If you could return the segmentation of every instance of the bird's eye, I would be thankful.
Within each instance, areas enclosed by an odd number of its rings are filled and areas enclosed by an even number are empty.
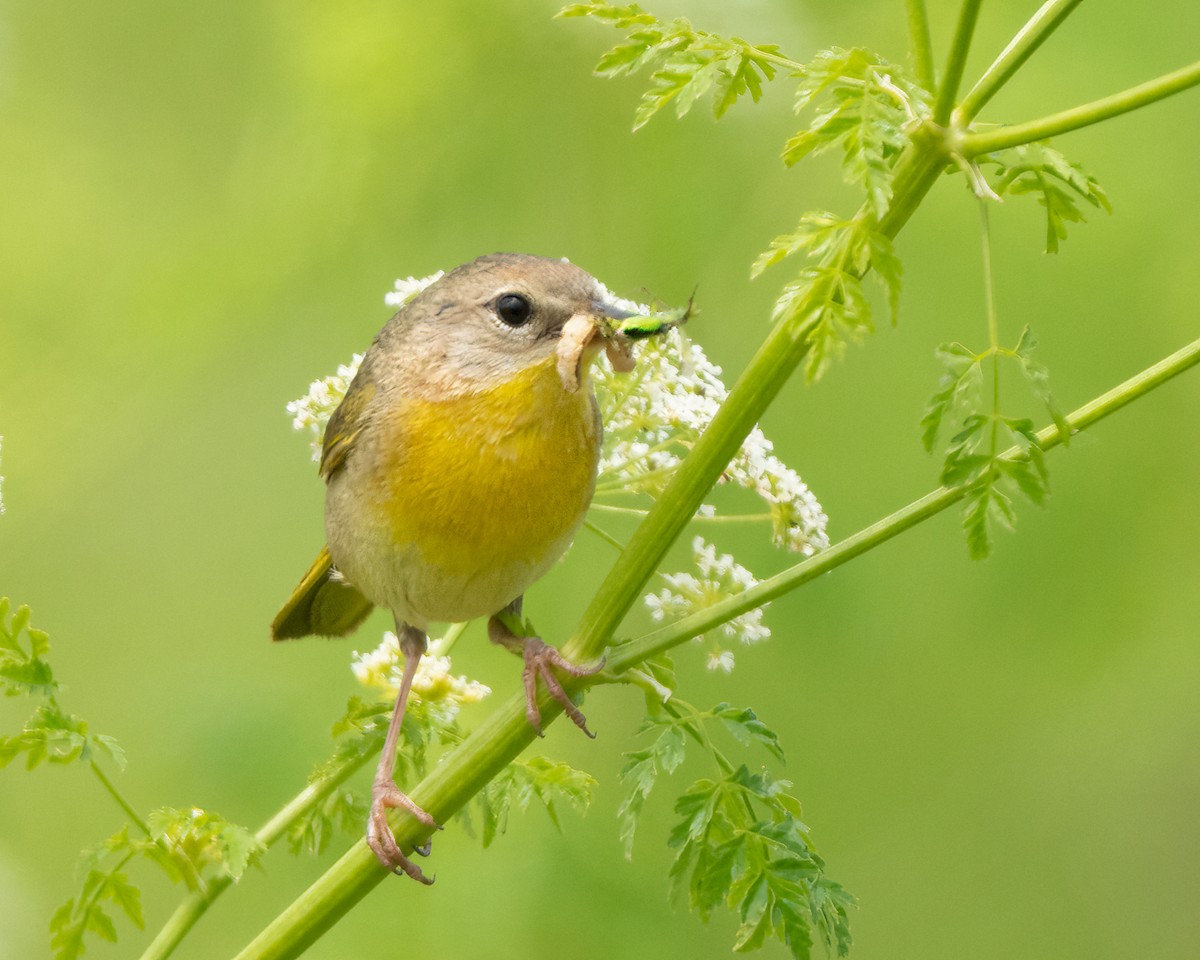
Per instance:
[[[505,294],[499,298],[496,304],[496,310],[499,317],[505,324],[514,327],[522,326],[529,320],[532,310],[530,302],[525,296],[518,294]]]

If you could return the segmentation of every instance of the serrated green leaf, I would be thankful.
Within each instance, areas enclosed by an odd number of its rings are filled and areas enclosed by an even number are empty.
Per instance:
[[[1037,342],[1028,324],[1023,330],[1014,352],[1023,375],[1033,393],[1043,404],[1059,431],[1060,440],[1065,444],[1069,444],[1071,428],[1065,416],[1055,401],[1049,386],[1049,374],[1047,368],[1032,356]]]
[[[1002,461],[1002,468],[1003,474],[1013,480],[1024,495],[1032,502],[1039,506],[1044,506],[1049,494],[1049,489],[1045,478],[1028,460]]]
[[[902,262],[895,253],[892,238],[872,228],[867,231],[870,254],[870,265],[874,271],[874,275],[883,283],[888,298],[889,312],[893,326],[898,323],[903,270]]]
[[[672,830],[668,838],[668,846],[677,849],[702,837],[708,829],[714,817],[717,797],[718,784],[709,780],[700,780],[695,783],[682,795],[677,799],[674,809],[681,819]]]
[[[854,222],[841,219],[828,211],[809,211],[803,215],[795,231],[791,233],[778,236],[771,241],[769,249],[758,256],[752,266],[751,277],[755,278],[769,267],[778,263],[787,257],[803,252],[813,259],[822,259],[831,256],[847,231],[856,228]]]
[[[647,13],[636,4],[618,5],[600,2],[570,4],[562,9],[556,14],[556,18],[591,17],[608,23],[620,29],[641,25],[651,25],[658,22],[657,18]]]
[[[51,923],[51,936],[50,945],[54,953],[55,960],[76,960],[84,954],[84,923],[82,919],[73,919],[73,909],[69,910],[65,920],[55,925],[65,909],[74,907],[73,901],[68,901],[56,913]]]
[[[936,356],[946,369],[935,391],[928,400],[920,425],[922,429],[921,440],[926,451],[931,453],[944,420],[952,411],[966,406],[979,387],[982,377],[979,362],[980,358],[961,343],[943,343],[936,349]]]
[[[1010,498],[997,486],[995,472],[988,470],[968,488],[964,498],[963,515],[963,527],[966,534],[970,558],[977,560],[986,558],[990,553],[993,540],[992,529],[997,524],[1011,531],[1015,522],[1015,512]]]
[[[757,949],[763,945],[770,930],[770,917],[771,897],[765,874],[760,873],[754,880],[739,910],[742,922],[735,936],[734,952],[746,952]]]
[[[846,49],[836,48],[819,53],[806,67],[797,89],[796,112],[815,108],[808,126],[794,135],[785,145],[783,158],[790,167],[808,155],[840,150],[844,180],[863,189],[869,206],[876,218],[882,215],[890,202],[892,167],[908,141],[910,119],[928,113],[927,95],[902,70],[863,48]]]
[[[776,903],[777,928],[781,939],[795,960],[809,960],[813,943],[809,929],[808,918],[800,909],[794,901],[780,898]]]
[[[1023,145],[989,155],[978,162],[994,165],[999,176],[995,189],[999,195],[1033,196],[1044,209],[1046,216],[1045,248],[1047,253],[1057,253],[1060,242],[1067,236],[1067,224],[1084,221],[1084,215],[1078,204],[1081,200],[1094,207],[1111,213],[1111,205],[1105,192],[1096,180],[1045,142]]]
[[[651,61],[659,51],[665,35],[659,30],[648,29],[632,33],[625,42],[617,44],[602,56],[594,71],[598,75],[604,77],[612,77],[632,74]]]
[[[773,78],[775,70],[769,61],[757,59],[750,55],[748,46],[740,46],[730,52],[720,66],[714,101],[714,116],[719,119],[732,107],[739,97],[748,93],[754,102],[758,102],[762,95],[762,82]],[[772,45],[768,52],[775,52],[776,48]]]
[[[725,702],[714,707],[712,713],[721,720],[733,736],[744,745],[755,743],[761,744],[774,756],[782,762],[785,758],[777,734],[765,725],[750,708],[738,709]]]
[[[139,888],[132,884],[123,872],[115,871],[108,876],[106,891],[106,896],[116,904],[131,922],[140,929],[144,929],[145,923],[141,900],[141,893]]]

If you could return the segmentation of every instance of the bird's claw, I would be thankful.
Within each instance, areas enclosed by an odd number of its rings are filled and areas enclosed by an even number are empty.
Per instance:
[[[385,782],[376,781],[373,788],[366,838],[368,845],[382,865],[395,873],[402,873],[423,884],[431,885],[435,878],[427,877],[416,864],[405,855],[398,845],[387,819],[387,810],[394,808],[406,809],[417,821],[432,829],[442,829],[435,819],[389,781]],[[421,856],[428,856],[431,848],[431,838],[427,838],[424,843],[414,848],[414,852]]]
[[[605,667],[604,659],[589,667],[577,665],[563,657],[556,648],[545,643],[539,637],[526,637],[523,641],[524,667],[522,677],[526,694],[526,713],[528,721],[539,737],[543,736],[540,711],[537,702],[537,678],[541,677],[550,694],[562,707],[565,714],[589,737],[594,739],[596,735],[587,728],[585,716],[568,696],[552,669],[557,668],[574,677],[592,676]]]

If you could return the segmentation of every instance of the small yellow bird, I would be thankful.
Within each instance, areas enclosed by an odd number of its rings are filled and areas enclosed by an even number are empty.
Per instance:
[[[272,639],[344,635],[357,628],[375,605],[392,610],[405,666],[373,788],[366,840],[383,865],[425,883],[431,882],[400,849],[385,818],[389,808],[403,807],[432,829],[438,824],[393,783],[395,755],[409,689],[432,622],[460,622],[488,615],[489,639],[522,656],[528,720],[541,734],[536,694],[539,676],[572,720],[588,734],[584,717],[563,690],[553,668],[581,677],[601,668],[575,666],[537,637],[518,636],[509,626],[520,614],[523,592],[561,557],[580,526],[594,490],[602,431],[598,407],[587,380],[588,365],[603,346],[617,369],[630,369],[628,347],[614,323],[632,316],[589,274],[568,262],[526,255],[494,254],[459,267],[407,303],[379,332],[325,432],[320,471],[327,485],[325,517],[326,546],[272,624]]]

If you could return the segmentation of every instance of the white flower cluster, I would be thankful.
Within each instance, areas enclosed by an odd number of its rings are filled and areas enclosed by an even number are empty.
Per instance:
[[[715,547],[697,535],[692,542],[693,558],[699,576],[692,573],[661,574],[667,586],[657,594],[649,594],[643,599],[654,621],[698,612],[731,596],[741,593],[759,581],[729,554],[718,555]],[[723,624],[719,630],[726,637],[748,645],[770,638],[770,629],[762,622],[763,608],[757,608]],[[734,665],[734,654],[715,644],[709,651],[708,669],[730,672]]]
[[[712,420],[728,392],[720,376],[722,368],[710,362],[698,345],[687,340],[681,331],[676,328],[643,343],[638,351],[636,372],[626,377],[599,366],[594,374],[607,433],[598,482],[598,493],[660,493],[684,456]],[[768,504],[776,544],[808,556],[828,545],[827,518],[815,497],[794,471],[773,455],[773,445],[756,426],[722,476],[720,482],[732,482],[756,492]]]
[[[421,292],[444,276],[444,271],[438,271],[434,274],[421,278],[410,277],[403,279],[397,279],[394,284],[394,290],[385,294],[385,303],[395,308],[399,308],[414,298]]]
[[[428,712],[440,722],[449,723],[453,721],[462,705],[479,702],[492,692],[489,687],[466,677],[451,675],[451,658],[437,653],[437,642],[433,641],[429,652],[420,659],[411,689],[411,696],[424,704]],[[359,682],[388,699],[394,699],[397,694],[403,670],[403,659],[396,634],[388,630],[376,650],[365,653],[355,651],[351,669]]]
[[[299,431],[308,431],[313,461],[320,460],[325,429],[330,418],[341,402],[363,359],[362,354],[354,354],[350,363],[339,365],[336,374],[312,382],[306,395],[287,404],[287,412],[293,416],[293,428]]]

